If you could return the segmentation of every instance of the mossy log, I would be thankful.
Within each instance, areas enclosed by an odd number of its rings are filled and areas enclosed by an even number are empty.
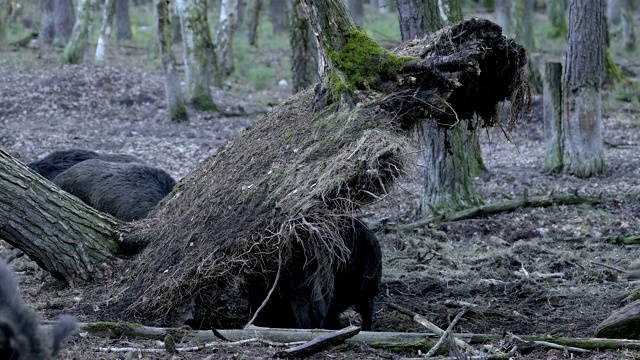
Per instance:
[[[335,271],[348,257],[348,247],[341,235],[355,210],[387,193],[396,178],[401,175],[408,159],[410,130],[426,119],[451,123],[478,113],[488,127],[494,122],[497,102],[507,99],[521,105],[527,102],[526,59],[523,48],[503,36],[498,26],[484,19],[471,19],[436,33],[431,37],[406,43],[392,52],[385,50],[356,29],[346,30],[346,42],[326,51],[333,65],[320,84],[296,95],[274,109],[204,162],[181,182],[179,189],[133,231],[142,240],[150,243],[134,265],[121,270],[130,280],[119,304],[130,315],[165,324],[181,323],[188,319],[199,326],[217,328],[241,327],[250,317],[246,288],[267,293],[280,269],[284,275],[306,273],[312,290],[331,292]]]
[[[627,339],[640,339],[640,299],[632,303],[614,311],[612,313],[608,318],[598,325],[595,331],[595,336],[604,338]]]

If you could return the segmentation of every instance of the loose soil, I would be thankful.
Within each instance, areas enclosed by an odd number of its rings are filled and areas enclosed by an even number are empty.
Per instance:
[[[616,111],[604,111],[606,174],[588,179],[543,172],[544,152],[542,121],[538,104],[528,122],[520,124],[506,139],[501,130],[483,133],[482,150],[487,171],[475,180],[475,187],[487,204],[500,202],[506,199],[555,193],[574,193],[604,197],[600,205],[553,206],[544,208],[527,207],[480,218],[435,224],[405,234],[394,230],[394,226],[419,220],[415,210],[421,193],[420,158],[388,196],[362,211],[361,216],[377,233],[384,251],[382,290],[376,304],[374,331],[427,332],[410,318],[387,306],[392,303],[410,309],[445,329],[461,308],[444,304],[448,300],[472,303],[480,307],[467,313],[457,325],[455,332],[474,333],[592,337],[595,327],[614,310],[633,301],[631,293],[638,290],[638,282],[627,281],[625,274],[640,256],[640,245],[617,245],[616,237],[640,234],[640,128],[637,109],[623,102]],[[205,113],[191,109],[189,123],[167,123],[162,73],[123,66],[58,66],[44,60],[40,67],[0,66],[0,147],[27,164],[53,151],[74,148],[131,155],[167,171],[178,180],[259,117],[272,105],[290,96],[290,87],[276,87],[264,93],[234,84],[213,92],[221,113]],[[64,312],[75,315],[80,322],[100,321],[104,299],[95,299],[83,287],[68,288],[39,271],[33,261],[23,258],[12,262],[25,300],[45,319],[52,320]],[[258,359],[270,357],[279,349],[258,344],[210,349],[176,355],[127,353],[95,353],[98,347],[163,348],[160,342],[130,338],[106,339],[82,333],[73,337],[62,349],[61,359],[122,359],[126,358],[163,359],[239,358]],[[384,359],[418,355],[414,353],[396,354],[357,343],[322,352],[310,358],[357,358]],[[640,351],[604,351],[586,355],[572,354],[576,358],[602,359],[639,358]],[[561,351],[539,348],[516,358],[549,359],[569,356]],[[342,321],[358,323],[357,317],[348,312]],[[496,349],[505,344],[489,342]],[[4,257],[10,251],[4,243]]]

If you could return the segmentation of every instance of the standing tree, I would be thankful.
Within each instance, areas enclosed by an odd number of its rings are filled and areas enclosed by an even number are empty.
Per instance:
[[[347,4],[349,12],[358,26],[362,26],[362,21],[364,12],[363,1],[364,0],[348,0]]]
[[[308,87],[312,84],[316,82],[318,73],[317,64],[317,51],[314,40],[311,35],[311,30],[306,16],[301,5],[300,0],[291,0],[291,7],[289,23],[290,25],[290,43],[292,51],[291,60],[292,83],[293,93],[296,93]]]
[[[237,25],[239,0],[222,0],[221,5],[219,26],[216,38],[216,44],[218,63],[218,67],[222,73],[222,76],[228,76],[233,72],[234,68],[233,62],[234,58],[233,53],[233,39]]]
[[[249,44],[252,46],[257,46],[258,30],[259,21],[263,8],[263,0],[250,0],[248,7],[247,5],[248,19],[247,23],[248,33],[247,32]]]
[[[39,36],[40,43],[52,44],[60,46],[64,46],[71,36],[74,25],[75,18],[72,0],[41,0],[41,16]]]
[[[155,4],[157,23],[157,33],[159,41],[163,67],[165,78],[165,89],[168,115],[169,121],[179,122],[188,120],[188,115],[185,101],[180,84],[180,80],[176,70],[176,61],[175,56],[172,50],[172,28],[170,24],[170,5],[168,0],[155,0]]]
[[[207,19],[207,0],[177,0],[177,6],[180,19],[182,34],[186,81],[186,100],[201,110],[212,111],[217,111],[217,107],[212,98],[210,87],[220,85],[222,80],[218,69],[214,44],[211,39],[209,25]]]
[[[111,32],[113,20],[115,14],[116,6],[116,0],[105,0],[105,3],[103,16],[103,20],[99,37],[96,49],[96,55],[95,59],[97,64],[103,64],[105,60],[104,58],[110,42]]]
[[[304,0],[305,9],[318,42],[324,45],[320,60],[322,77],[318,86],[304,90],[276,108],[188,174],[174,190],[147,218],[122,228],[117,221],[81,204],[0,150],[0,236],[36,259],[43,267],[68,282],[98,281],[117,265],[123,282],[108,285],[118,303],[111,309],[164,324],[185,322],[202,327],[226,327],[243,325],[257,309],[250,307],[246,288],[267,293],[269,289],[289,286],[293,276],[318,295],[330,294],[335,274],[348,257],[348,233],[355,210],[382,197],[405,168],[412,130],[425,121],[436,121],[446,126],[456,122],[453,112],[465,117],[475,112],[491,126],[498,102],[514,95],[515,104],[527,100],[526,80],[522,75],[526,57],[522,47],[504,37],[499,27],[485,19],[472,19],[435,33],[427,39],[388,52],[356,27],[341,0]],[[117,263],[114,259],[143,248],[135,259]]]
[[[77,4],[77,15],[71,36],[65,48],[63,55],[65,62],[72,64],[82,63],[88,42],[89,27],[91,20],[91,13],[90,9],[91,5],[91,0],[79,0]]]
[[[288,19],[287,0],[270,0],[269,3],[269,17],[273,26],[273,30],[275,34],[281,34],[285,32],[288,28]]]
[[[424,195],[421,201],[421,210],[425,215],[458,208],[463,205],[476,204],[482,200],[473,188],[473,179],[482,165],[478,134],[473,119],[459,117],[455,123],[445,126],[434,121],[424,122],[424,127],[420,135],[420,143],[424,165],[423,175],[424,183]],[[462,13],[459,1],[455,0],[444,1],[440,0],[398,0],[398,8],[403,40],[423,37],[427,34],[441,28],[443,23],[462,21]]]
[[[116,25],[117,23],[116,33],[118,41],[130,40],[133,36],[131,28],[131,25],[129,13],[129,0],[116,0]]]
[[[625,0],[621,12],[622,12],[621,17],[623,39],[626,51],[631,51],[635,50],[636,46],[636,38],[635,34],[633,18],[633,14],[635,14],[636,5],[634,0]]]
[[[605,39],[606,35],[604,2],[599,0],[571,0],[569,4],[569,27],[568,46],[563,79],[564,112],[563,117],[563,171],[581,177],[587,177],[602,173],[604,169],[602,107],[600,89],[602,83],[605,64]]]

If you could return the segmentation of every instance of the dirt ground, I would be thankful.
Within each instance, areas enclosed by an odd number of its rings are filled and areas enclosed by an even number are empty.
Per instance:
[[[616,237],[640,234],[640,123],[637,106],[620,102],[613,111],[609,105],[604,114],[606,174],[590,179],[544,173],[543,132],[539,109],[533,112],[530,121],[519,125],[508,142],[499,130],[483,134],[482,151],[488,171],[476,180],[475,187],[487,204],[525,196],[574,193],[604,197],[599,205],[552,206],[544,208],[528,207],[479,218],[437,224],[408,233],[395,232],[393,226],[417,221],[416,205],[420,195],[419,160],[388,197],[362,211],[361,217],[377,231],[384,251],[382,291],[377,300],[373,331],[404,332],[427,332],[423,327],[388,305],[394,304],[413,310],[444,329],[460,310],[451,302],[465,302],[478,305],[459,320],[455,332],[477,334],[551,335],[573,337],[592,337],[595,327],[614,310],[633,301],[629,294],[639,289],[639,283],[626,280],[625,273],[640,254],[640,245],[617,245]],[[165,122],[163,77],[159,72],[126,67],[59,66],[45,60],[38,68],[6,66],[0,62],[0,148],[26,163],[38,159],[53,151],[74,148],[132,155],[180,179],[270,108],[263,104],[280,102],[290,94],[290,88],[276,86],[265,93],[230,85],[239,97],[220,90],[214,91],[222,113],[204,113],[191,110],[191,121],[180,124]],[[117,353],[95,352],[98,347],[131,348],[164,348],[161,342],[128,338],[107,339],[83,333],[72,337],[62,350],[61,359],[259,359],[271,357],[279,348],[262,344],[226,346],[175,355],[129,352]],[[68,289],[37,270],[35,263],[22,257],[12,263],[26,301],[49,321],[66,312],[85,322],[101,320],[102,300],[89,297],[90,290],[80,287]],[[418,356],[417,352],[397,354],[356,342],[314,355],[311,359],[387,359]],[[590,359],[640,359],[640,351],[603,351],[581,355],[542,347],[516,354],[514,358],[533,359],[579,358]],[[485,345],[507,350],[508,343],[489,341]],[[358,320],[346,314],[345,323]]]

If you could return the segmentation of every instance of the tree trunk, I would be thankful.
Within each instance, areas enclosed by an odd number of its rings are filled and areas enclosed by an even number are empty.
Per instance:
[[[515,25],[513,16],[514,2],[518,0],[495,0],[495,10],[497,23],[502,27],[504,33],[509,36],[513,36],[515,33]]]
[[[348,5],[348,9],[352,16],[355,22],[358,26],[362,26],[362,22],[364,11],[363,4],[363,0],[348,0],[347,5]]]
[[[220,15],[219,26],[216,39],[218,63],[218,66],[224,77],[228,76],[234,71],[233,39],[237,24],[238,4],[238,0],[222,0]]]
[[[402,41],[423,37],[427,34],[442,28],[442,23],[439,12],[438,0],[397,0],[398,12],[401,36]]]
[[[515,41],[523,45],[528,52],[531,53],[535,51],[535,44],[533,34],[533,15],[535,10],[534,8],[535,2],[528,0],[515,0],[514,12],[513,17],[516,21],[515,28]]]
[[[39,42],[45,44],[52,44],[55,36],[54,13],[54,2],[57,0],[40,0],[40,19],[39,38]]]
[[[581,177],[587,177],[602,173],[604,168],[602,110],[600,88],[605,61],[605,39],[604,2],[597,0],[571,0],[569,7],[569,27],[568,46],[563,83],[564,102],[563,119],[563,171]]]
[[[440,16],[444,24],[449,24],[457,22],[463,20],[463,15],[460,0],[438,0],[438,6],[441,10],[440,12]]]
[[[543,80],[543,114],[544,128],[545,150],[545,171],[550,172],[554,172],[562,169],[562,65],[559,63],[548,63],[545,64],[545,72]]]
[[[172,41],[177,43],[182,41],[182,32],[181,28],[180,17],[177,8],[177,2],[172,0],[169,4],[170,18],[170,23],[172,30]]]
[[[619,25],[621,21],[621,11],[623,7],[623,2],[627,0],[607,0],[607,21],[608,25]]]
[[[165,79],[165,88],[167,104],[168,120],[177,122],[188,121],[188,115],[184,97],[180,85],[180,80],[176,70],[176,60],[171,45],[172,29],[169,21],[170,15],[168,0],[155,0],[155,4],[157,17],[157,30]]]
[[[552,35],[554,38],[558,38],[562,39],[566,38],[568,32],[568,28],[566,15],[567,9],[567,0],[547,0],[547,14],[553,28]]]
[[[68,63],[73,64],[81,63],[83,60],[88,41],[89,24],[91,20],[91,14],[90,10],[91,2],[90,0],[78,0],[78,8],[76,20],[71,37],[65,48],[63,56],[65,61]]]
[[[129,0],[116,0],[116,22],[117,26],[116,31],[117,38],[119,42],[132,39],[133,35],[132,33],[129,12]]]
[[[53,40],[53,44],[59,46],[65,46],[67,43],[72,33],[75,20],[75,16],[73,6],[73,0],[54,0],[54,17],[55,35]]]
[[[420,140],[424,164],[424,196],[421,202],[421,211],[424,215],[458,210],[462,207],[480,205],[481,199],[473,187],[473,168],[477,169],[478,160],[472,156],[476,153],[474,145],[478,143],[473,141],[474,130],[468,131],[467,126],[471,120],[462,120],[451,129],[444,128],[433,121],[425,121]]]
[[[270,11],[269,11],[271,23],[273,24],[273,28],[274,34],[282,34],[287,30],[288,26],[288,20],[286,0],[272,0],[269,2],[270,6]]]
[[[635,12],[635,5],[634,0],[625,0],[621,15],[623,39],[626,50],[632,52],[636,47],[636,39],[635,35],[633,19],[633,15]]]
[[[251,0],[248,7],[248,20],[247,24],[248,30],[248,41],[251,46],[257,46],[258,30],[259,21],[263,6],[263,0]]]
[[[96,56],[95,60],[98,65],[104,64],[105,58],[105,53],[108,47],[110,42],[111,32],[113,20],[115,14],[116,4],[117,0],[105,0],[105,2],[102,25],[96,49]]]
[[[317,81],[318,74],[317,65],[317,50],[311,32],[307,18],[305,15],[299,0],[292,0],[289,24],[290,26],[290,42],[292,51],[291,60],[292,82],[293,94],[307,88]]]
[[[207,18],[207,11],[206,0],[176,0],[181,23],[186,79],[186,100],[199,109],[207,111],[217,111],[217,107],[212,98],[210,86],[220,85],[221,79],[219,75],[214,44],[212,43]]]
[[[41,267],[50,272],[53,276],[70,284],[82,284],[112,276],[109,272],[120,246],[118,227],[122,225],[118,220],[91,208],[38,175],[0,149],[0,188],[2,195],[0,199],[0,238],[23,251]]]

